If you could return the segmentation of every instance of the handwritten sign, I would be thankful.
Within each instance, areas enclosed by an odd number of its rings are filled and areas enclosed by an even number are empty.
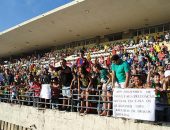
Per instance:
[[[123,117],[133,119],[138,119],[143,120],[154,121],[155,119],[155,93],[154,89],[121,89],[115,88],[113,94],[113,117]]]

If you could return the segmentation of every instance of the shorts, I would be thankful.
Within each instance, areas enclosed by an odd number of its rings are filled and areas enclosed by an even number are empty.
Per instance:
[[[70,90],[70,86],[63,86],[62,89],[62,95],[65,97],[71,97]]]
[[[107,91],[112,91],[112,83],[109,83],[106,87]],[[103,92],[105,88],[105,86],[107,84],[103,84],[102,87]]]
[[[82,86],[81,85],[80,90],[82,90],[83,91],[87,89],[88,87]],[[92,87],[90,87],[89,86],[89,90],[92,90]]]
[[[124,86],[125,82],[120,83],[116,82],[115,84],[115,88],[124,88]]]

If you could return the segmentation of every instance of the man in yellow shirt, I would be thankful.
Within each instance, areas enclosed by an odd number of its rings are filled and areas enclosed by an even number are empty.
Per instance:
[[[154,46],[154,49],[157,50],[155,51],[159,53],[161,50],[159,43],[156,43]]]

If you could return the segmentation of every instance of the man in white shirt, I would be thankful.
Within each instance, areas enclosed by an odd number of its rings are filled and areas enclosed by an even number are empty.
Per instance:
[[[170,34],[168,32],[165,36],[165,41],[168,42],[169,42],[170,36]]]

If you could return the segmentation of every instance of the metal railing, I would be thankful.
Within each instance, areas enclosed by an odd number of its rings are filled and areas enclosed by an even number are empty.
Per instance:
[[[0,102],[13,103],[13,104],[26,105],[41,108],[47,108],[52,109],[53,107],[51,106],[55,105],[59,107],[56,108],[58,108],[63,105],[62,101],[65,100],[69,100],[70,103],[68,104],[64,104],[65,107],[70,107],[70,111],[75,111],[72,109],[76,108],[78,109],[82,107],[78,105],[81,103],[79,102],[84,102],[88,101],[90,104],[90,106],[88,107],[85,106],[81,108],[87,108],[91,109],[98,110],[97,105],[93,105],[95,104],[108,103],[112,103],[112,101],[107,101],[103,102],[101,98],[104,96],[101,96],[102,91],[96,90],[94,91],[98,91],[99,94],[97,95],[89,94],[89,99],[85,99],[81,98],[81,95],[83,94],[78,94],[78,91],[76,90],[71,90],[72,92],[71,97],[63,97],[61,92],[59,97],[53,97],[50,99],[42,99],[39,97],[35,96],[35,93],[33,92],[27,92],[17,95],[18,94],[14,95],[10,93],[12,92],[8,91],[4,92],[6,93],[0,94]],[[85,93],[84,96],[86,95]]]
[[[109,101],[103,101],[102,98],[105,97],[107,98],[107,95],[102,95],[102,90],[94,90],[93,94],[89,94],[88,97],[88,99],[84,98],[81,98],[81,96],[86,96],[86,94],[83,95],[78,93],[78,90],[71,90],[71,95],[68,99],[68,97],[63,97],[61,92],[60,95],[57,97],[53,97],[53,95],[51,99],[43,99],[34,95],[36,94],[33,92],[27,92],[20,94],[13,94],[9,91],[4,92],[6,93],[0,94],[0,102],[15,104],[30,106],[32,106],[39,109],[53,109],[64,110],[72,112],[80,112],[83,108],[85,112],[86,109],[90,110],[88,112],[92,114],[96,114],[100,115],[102,111],[110,111],[110,115],[112,112],[112,107],[109,109],[104,109],[103,104],[104,103],[109,103],[113,106],[112,97],[113,96],[109,96],[111,100]],[[168,104],[157,104],[157,105],[166,107],[166,110],[164,111],[169,111],[169,117],[170,115],[170,105]],[[87,101],[89,105],[88,108],[86,105],[82,106],[81,105],[81,104],[83,101],[85,105]],[[166,116],[167,112],[165,113],[160,113],[163,115],[158,114],[158,116]],[[63,104],[64,100],[70,102],[68,103]],[[156,114],[157,116],[157,113]],[[169,119],[168,120],[169,122]]]

